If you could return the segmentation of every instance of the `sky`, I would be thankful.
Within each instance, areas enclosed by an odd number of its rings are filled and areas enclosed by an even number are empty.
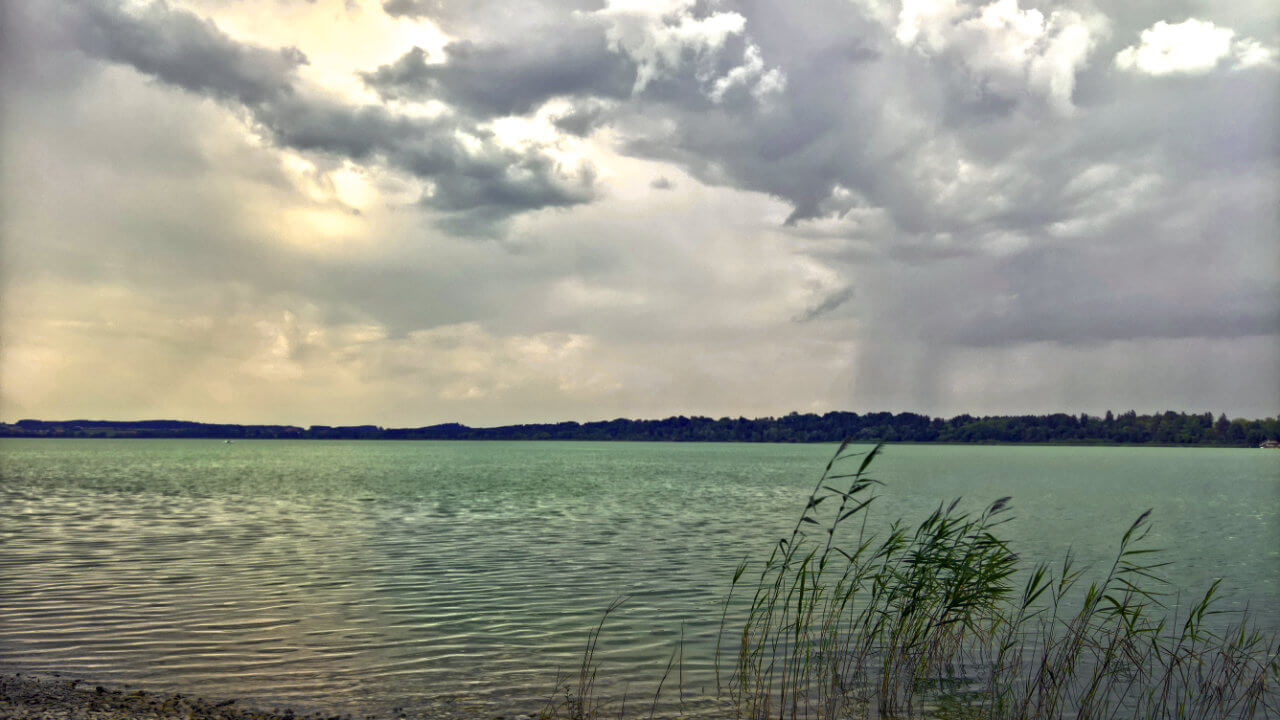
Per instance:
[[[454,421],[475,425],[682,415],[749,417],[835,410],[981,414],[1180,410],[1256,418],[1280,412],[1280,6],[1271,0],[1093,2],[1037,0],[520,0],[11,0],[0,7],[0,419],[184,419],[217,422],[415,426]]]

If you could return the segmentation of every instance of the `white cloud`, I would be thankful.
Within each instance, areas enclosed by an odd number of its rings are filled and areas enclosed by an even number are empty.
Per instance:
[[[610,0],[607,7],[594,14],[608,22],[607,37],[612,50],[626,54],[638,67],[632,94],[641,93],[655,80],[680,68],[689,56],[694,57],[697,79],[709,87],[708,96],[718,103],[730,88],[736,85],[747,87],[757,97],[780,90],[785,80],[780,70],[766,68],[758,46],[747,40],[741,64],[720,75],[715,70],[716,57],[732,36],[744,36],[747,18],[737,12],[715,12],[702,17],[694,17],[694,0],[667,0],[663,2],[645,2],[637,0]]]
[[[1216,26],[1213,22],[1190,18],[1176,25],[1161,20],[1141,32],[1140,43],[1122,49],[1115,57],[1115,65],[1122,69],[1158,76],[1177,74],[1203,74],[1211,71],[1230,58],[1229,65],[1233,69],[1262,65],[1275,65],[1277,52],[1252,38],[1236,38],[1234,29]]]
[[[1071,112],[1076,72],[1083,68],[1100,35],[1106,32],[1106,21],[1099,16],[1087,18],[1075,10],[1054,10],[1047,15],[1035,8],[1020,9],[1017,0],[998,0],[978,8],[955,0],[903,0],[895,31],[897,42],[931,56],[947,56],[957,60],[972,72],[987,89],[1003,95],[1013,95],[1024,90],[1044,98],[1056,110],[1064,114]]]
[[[1277,63],[1278,54],[1275,49],[1267,47],[1260,42],[1251,38],[1243,38],[1233,43],[1233,53],[1236,59],[1236,67],[1243,68],[1266,65],[1274,67]]]
[[[743,63],[732,69],[722,77],[716,80],[709,95],[713,101],[720,102],[728,91],[736,86],[747,87],[758,100],[785,88],[785,77],[778,68],[766,69],[760,50],[755,44],[749,44],[746,49]]]

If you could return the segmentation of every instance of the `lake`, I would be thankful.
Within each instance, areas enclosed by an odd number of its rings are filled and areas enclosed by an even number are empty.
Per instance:
[[[749,444],[418,442],[4,439],[0,452],[0,670],[67,674],[150,689],[252,699],[266,707],[473,716],[536,712],[552,692],[558,671],[575,673],[587,633],[612,600],[629,598],[606,624],[598,655],[604,692],[647,707],[664,666],[683,635],[684,674],[668,680],[667,700],[698,708],[715,689],[711,663],[724,593],[740,559],[761,559],[793,525],[834,446]],[[1170,586],[1197,595],[1216,577],[1224,577],[1222,609],[1251,608],[1264,628],[1280,627],[1280,453],[1241,449],[897,445],[887,447],[871,473],[885,484],[871,518],[919,520],[942,502],[958,497],[975,509],[1009,494],[1016,516],[1002,531],[1025,559],[1060,558],[1069,547],[1082,562],[1108,565],[1122,533],[1142,510],[1154,509],[1153,546],[1168,548]]]

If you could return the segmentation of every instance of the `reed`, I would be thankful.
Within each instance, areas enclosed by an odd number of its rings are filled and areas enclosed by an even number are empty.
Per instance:
[[[1075,719],[1210,720],[1280,717],[1280,636],[1252,626],[1246,613],[1228,614],[1215,609],[1220,580],[1187,606],[1170,597],[1159,570],[1166,565],[1158,550],[1147,545],[1151,511],[1143,512],[1120,537],[1115,558],[1102,578],[1084,585],[1085,572],[1068,552],[1060,563],[1025,565],[998,532],[1010,518],[1010,498],[1001,498],[977,511],[962,510],[959,500],[940,505],[917,525],[896,521],[877,534],[868,519],[881,485],[869,472],[883,445],[858,453],[845,440],[827,464],[789,536],[778,540],[756,574],[746,560],[736,568],[721,614],[721,630],[715,651],[716,683],[724,715],[741,720],[842,720],[856,718],[935,718],[939,720],[1024,720]],[[604,617],[589,637],[575,688],[564,682],[564,700],[543,715],[583,720],[600,717],[605,704],[595,697],[595,653]],[[677,645],[647,715],[652,720],[658,697],[683,651]],[[751,592],[741,621],[735,594]]]
[[[558,674],[555,689],[538,715],[542,718],[564,718],[568,720],[593,720],[601,717],[605,702],[596,692],[595,685],[600,669],[595,656],[604,626],[609,617],[626,602],[627,597],[618,597],[604,610],[598,623],[588,634],[581,661],[575,675]],[[624,695],[619,717],[625,713],[626,700]]]
[[[722,635],[733,635],[738,649],[726,688],[736,717],[753,720],[919,717],[1030,720],[1042,718],[1252,718],[1280,716],[1275,678],[1280,670],[1280,640],[1251,627],[1244,615],[1212,623],[1217,581],[1186,610],[1167,609],[1158,550],[1146,546],[1151,511],[1141,514],[1122,535],[1115,559],[1104,578],[1083,587],[1081,571],[1068,553],[1060,565],[1038,564],[1024,570],[1019,557],[996,532],[1009,518],[1009,498],[1000,498],[979,512],[961,511],[958,501],[940,506],[914,528],[897,521],[882,535],[867,533],[867,518],[879,484],[868,471],[882,447],[851,453],[847,442],[840,446],[816,485],[790,536],[779,541],[760,571],[745,622],[740,627],[722,623]],[[734,590],[745,573],[735,573]]]

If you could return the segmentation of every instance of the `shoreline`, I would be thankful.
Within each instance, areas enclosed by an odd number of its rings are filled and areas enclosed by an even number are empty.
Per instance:
[[[1280,440],[1280,417],[1228,419],[1225,414],[1176,412],[1168,411],[1139,415],[1133,409],[1116,415],[1108,410],[1105,416],[1070,413],[973,415],[966,413],[948,418],[912,412],[871,412],[831,411],[820,414],[792,412],[783,416],[743,417],[672,416],[660,419],[617,418],[586,421],[539,422],[473,427],[455,421],[407,428],[376,425],[298,425],[219,423],[179,420],[50,420],[22,419],[12,423],[0,422],[0,435],[22,437],[98,437],[241,439],[555,441],[724,442],[806,443],[887,442],[981,444],[1150,445],[1252,447]]]
[[[136,720],[143,718],[154,720],[444,720],[456,717],[473,717],[488,720],[534,720],[535,715],[517,713],[497,714],[474,712],[458,715],[450,712],[392,709],[389,713],[364,711],[329,712],[269,704],[250,697],[207,698],[195,695],[139,689],[129,684],[100,683],[61,673],[26,673],[5,670],[0,672],[0,720]]]
[[[16,720],[131,720],[144,717],[162,720],[379,720],[373,715],[337,715],[320,713],[296,714],[291,708],[267,710],[254,706],[253,702],[235,698],[217,701],[175,693],[166,693],[135,689],[130,686],[114,687],[60,675],[50,676],[0,672],[0,717]]]
[[[0,441],[15,439],[40,440],[105,440],[120,441],[183,440],[207,440],[230,444],[266,441],[298,442],[423,443],[523,443],[528,444],[551,443],[635,444],[706,445],[766,445],[799,446],[840,445],[840,440],[788,441],[633,439],[567,438],[361,438],[264,437],[228,438],[214,436],[74,435],[21,435],[0,433]],[[1248,444],[1177,443],[1152,442],[1134,443],[1083,440],[1073,441],[992,441],[910,440],[881,441],[873,440],[851,440],[848,445],[856,445],[978,447],[1090,447],[1119,448],[1176,448],[1248,450],[1275,449]]]

